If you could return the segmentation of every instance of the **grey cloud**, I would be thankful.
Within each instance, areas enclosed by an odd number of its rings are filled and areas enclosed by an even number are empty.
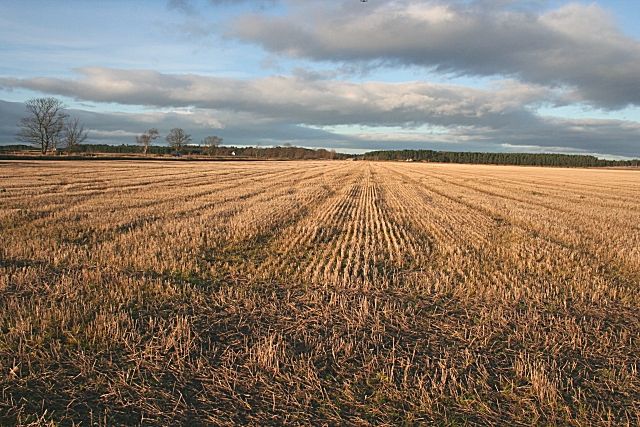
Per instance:
[[[191,110],[162,112],[154,111],[138,113],[117,113],[97,112],[75,109],[71,109],[67,111],[82,121],[89,133],[88,143],[133,144],[135,136],[152,127],[157,127],[162,135],[166,135],[172,127],[182,127],[192,135],[194,143],[200,141],[206,136],[211,135],[223,136],[225,145],[275,145],[289,142],[294,144],[318,147],[338,147],[350,138],[325,131],[292,124],[264,120],[246,115],[231,115],[221,112],[206,110]],[[16,143],[17,122],[26,113],[24,103],[0,101],[0,145]]]
[[[287,16],[245,15],[232,23],[227,35],[263,46],[267,51],[297,57],[348,63],[370,62],[391,65],[416,65],[446,73],[483,76],[506,75],[537,84],[567,86],[576,89],[576,95],[585,101],[604,108],[618,108],[631,104],[640,105],[640,42],[622,34],[609,14],[597,5],[572,4],[543,13],[534,13],[532,8],[505,7],[492,1],[493,7],[482,9],[474,2],[397,1],[393,2],[358,4],[351,2],[306,3],[296,7]]]
[[[131,142],[121,132],[139,132],[149,127],[165,128],[178,126],[190,129],[196,139],[213,132],[233,144],[274,144],[288,142],[306,146],[365,149],[382,148],[427,148],[473,150],[499,149],[506,144],[529,151],[531,146],[544,150],[556,150],[558,146],[579,152],[593,152],[629,156],[640,156],[640,124],[632,121],[611,120],[563,119],[542,117],[534,113],[534,107],[541,104],[564,102],[564,94],[543,87],[510,81],[497,82],[494,87],[484,90],[460,86],[411,82],[399,83],[330,81],[299,77],[275,77],[247,80],[187,75],[168,75],[150,71],[93,68],[83,70],[80,79],[18,79],[0,78],[0,88],[23,88],[90,101],[137,105],[174,110],[169,112],[151,111],[133,114],[98,113],[78,111],[88,128],[99,130],[93,138],[113,142]],[[5,138],[13,137],[18,115],[0,110],[0,131]],[[345,134],[330,129],[338,125],[357,126],[373,129],[359,135]],[[443,132],[420,132],[420,127],[439,127]]]
[[[575,119],[532,116],[525,121],[510,123],[503,127],[489,128],[472,128],[463,130],[465,137],[473,140],[498,142],[521,147],[534,146],[549,149],[560,146],[569,149],[585,152],[614,154],[631,157],[640,157],[640,123],[636,122],[618,120],[586,119]]]
[[[15,141],[17,130],[17,124],[19,120],[24,114],[25,108],[23,104],[19,103],[0,101],[0,143],[12,143]]]
[[[473,124],[483,120],[504,121],[508,115],[521,110],[525,106],[548,102],[563,102],[562,96],[546,88],[509,81],[499,83],[489,91],[453,85],[434,84],[419,82],[392,83],[374,82],[359,83],[278,76],[252,80],[244,80],[193,75],[173,75],[144,70],[121,70],[102,68],[79,69],[83,76],[77,80],[49,78],[18,79],[0,78],[0,87],[18,87],[90,101],[162,107],[191,107],[246,112],[266,118],[313,125],[360,124],[383,126],[434,124],[442,125],[457,124]]]

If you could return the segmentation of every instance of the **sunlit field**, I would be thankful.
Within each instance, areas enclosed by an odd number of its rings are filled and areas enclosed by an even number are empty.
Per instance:
[[[0,424],[165,425],[297,424],[578,425],[640,425],[640,171],[332,161],[320,162],[67,162],[0,162]]]

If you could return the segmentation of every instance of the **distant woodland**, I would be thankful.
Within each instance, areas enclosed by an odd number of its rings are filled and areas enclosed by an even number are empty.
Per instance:
[[[210,147],[198,145],[190,145],[184,146],[178,151],[169,146],[150,145],[147,151],[146,155],[167,155],[226,157],[303,160],[308,159],[345,159],[353,156],[324,149],[311,149],[291,146],[277,147],[240,147],[226,146]],[[65,149],[58,149],[55,154],[141,154],[141,146],[135,145],[80,144],[71,150]],[[37,152],[35,148],[25,145],[9,145],[0,147],[0,152]]]
[[[640,166],[640,159],[620,161],[616,160],[605,160],[589,155],[545,154],[519,153],[494,153],[472,152],[455,152],[424,150],[390,150],[386,151],[375,151],[364,154],[362,158],[368,160],[407,161],[416,161],[446,163],[477,164],[516,165],[547,166],[586,167]]]
[[[359,155],[352,155],[324,149],[313,149],[291,146],[265,147],[242,147],[224,146],[210,147],[198,145],[186,145],[179,150],[179,156],[202,156],[271,159],[312,160],[331,159],[343,160],[408,161],[470,164],[517,165],[569,167],[640,167],[640,159],[628,160],[605,160],[589,155],[510,153],[456,152],[425,150],[396,150],[374,151]],[[70,149],[58,149],[56,155],[74,154],[79,155],[104,154],[141,154],[140,146],[132,145],[80,144]],[[0,153],[38,153],[37,149],[27,145],[0,145]],[[147,152],[147,156],[170,155],[178,155],[177,151],[171,146],[150,145]]]

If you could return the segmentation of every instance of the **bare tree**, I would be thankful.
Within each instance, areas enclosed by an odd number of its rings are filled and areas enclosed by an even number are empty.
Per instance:
[[[65,125],[65,121],[68,116],[63,110],[64,106],[61,100],[51,97],[29,99],[26,103],[26,110],[29,115],[21,119],[19,123],[20,130],[17,136],[18,140],[35,146],[41,149],[42,154],[46,154],[50,150],[55,149],[60,140]]]
[[[202,145],[206,146],[209,153],[209,154],[213,154],[214,150],[222,143],[223,139],[223,138],[216,136],[206,136],[202,141]]]
[[[64,144],[66,149],[71,150],[86,140],[88,136],[88,131],[85,131],[84,126],[80,122],[77,117],[66,121],[64,126],[63,139]]]
[[[155,128],[151,128],[144,133],[136,137],[136,143],[143,146],[143,154],[147,154],[148,148],[152,143],[155,139],[159,138],[159,131]]]
[[[184,131],[183,129],[179,128],[172,128],[166,138],[166,140],[172,148],[176,149],[176,152],[180,152],[183,146],[191,142],[191,136]]]

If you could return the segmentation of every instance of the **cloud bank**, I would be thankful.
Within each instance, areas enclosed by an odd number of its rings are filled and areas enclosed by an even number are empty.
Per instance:
[[[575,98],[602,108],[618,109],[628,105],[640,105],[640,42],[623,34],[607,11],[596,5],[571,4],[544,13],[500,7],[486,7],[490,2],[477,3],[422,1],[392,1],[376,3],[369,2],[361,7],[360,2],[302,3],[286,15],[247,14],[238,18],[227,28],[227,34],[240,40],[259,45],[268,51],[277,54],[322,61],[347,62],[363,62],[393,66],[421,66],[438,72],[474,76],[507,76],[531,83],[552,86],[565,86],[575,90]]]
[[[147,70],[127,70],[103,68],[79,69],[80,77],[75,79],[43,78],[17,79],[0,77],[0,87],[21,88],[93,102],[138,105],[172,111],[140,114],[110,115],[106,123],[116,120],[128,126],[95,127],[104,131],[140,132],[147,127],[171,123],[195,130],[197,135],[212,131],[223,136],[229,143],[278,143],[287,142],[303,145],[366,149],[383,148],[425,148],[490,150],[505,146],[564,147],[565,151],[606,153],[625,156],[638,155],[640,124],[634,121],[549,118],[537,115],[534,110],[541,105],[558,105],[566,101],[564,92],[537,85],[525,84],[510,80],[496,81],[490,89],[469,88],[464,86],[418,82],[389,83],[381,82],[354,83],[337,80],[306,79],[299,76],[275,76],[248,80],[195,75],[165,74]],[[332,129],[338,126],[360,126],[364,131],[345,134]]]
[[[248,80],[192,75],[165,74],[147,70],[129,70],[102,68],[87,68],[78,70],[81,76],[77,79],[41,78],[20,79],[0,78],[0,88],[22,88],[89,101],[160,107],[193,107],[248,112],[262,117],[312,125],[358,124],[376,126],[399,126],[429,124],[471,124],[493,119],[518,111],[527,105],[562,101],[562,95],[543,87],[521,84],[514,81],[498,81],[490,91],[461,86],[418,82],[389,83],[381,82],[354,83],[345,81],[308,79],[297,76],[277,76]]]

